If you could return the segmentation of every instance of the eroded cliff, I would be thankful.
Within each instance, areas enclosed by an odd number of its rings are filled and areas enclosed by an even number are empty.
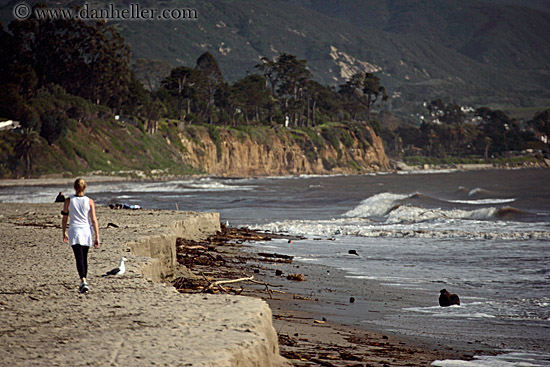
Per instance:
[[[333,124],[311,129],[293,129],[262,127],[234,129],[230,128],[195,126],[188,126],[182,129],[182,143],[184,147],[183,157],[186,163],[209,174],[223,176],[254,176],[277,175],[320,174],[357,174],[369,172],[381,171],[389,169],[389,161],[384,151],[382,140],[369,125],[358,124]]]

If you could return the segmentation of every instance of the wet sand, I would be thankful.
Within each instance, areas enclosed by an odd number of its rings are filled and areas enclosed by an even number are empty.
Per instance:
[[[211,253],[213,258],[219,255],[226,259],[224,263],[190,266],[193,272],[203,274],[213,280],[243,278],[254,274],[255,280],[270,286],[241,282],[237,287],[242,287],[242,295],[263,298],[270,306],[273,313],[273,324],[278,334],[281,354],[298,366],[429,366],[434,360],[452,359],[472,359],[474,355],[491,354],[495,351],[480,342],[465,343],[455,340],[446,340],[424,337],[412,337],[386,331],[381,327],[368,322],[400,313],[404,303],[420,302],[411,292],[389,289],[376,282],[349,279],[344,290],[341,283],[344,274],[322,266],[294,263],[274,262],[257,255],[258,252],[270,252],[262,248],[261,243],[245,242],[244,246],[218,246]],[[288,274],[303,274],[306,281],[294,281],[286,279]],[[366,322],[356,324],[357,314]],[[283,275],[276,275],[277,270],[282,271]],[[351,295],[356,299],[350,303]],[[236,258],[241,261],[229,261]]]

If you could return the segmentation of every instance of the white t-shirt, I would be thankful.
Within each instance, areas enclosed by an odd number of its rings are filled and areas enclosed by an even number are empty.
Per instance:
[[[80,244],[82,246],[92,246],[93,239],[92,236],[92,227],[89,219],[90,203],[90,199],[86,196],[73,196],[70,197],[69,212],[69,219],[70,219],[68,232],[69,242],[70,245]]]

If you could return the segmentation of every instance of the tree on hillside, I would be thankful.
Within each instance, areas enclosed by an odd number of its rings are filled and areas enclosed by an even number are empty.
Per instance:
[[[550,147],[550,109],[537,113],[534,117],[529,123],[534,127],[536,131],[545,135],[546,137],[546,144],[547,148]]]
[[[0,85],[7,84],[6,79],[9,73],[8,71],[9,67],[13,64],[14,58],[15,52],[14,54],[15,47],[13,43],[13,39],[12,35],[5,31],[2,23],[0,21]]]
[[[499,110],[492,110],[486,107],[483,107],[476,110],[476,115],[482,118],[482,122],[480,127],[485,137],[490,138],[490,146],[487,150],[488,154],[501,154],[506,151],[523,149],[523,141],[519,127],[516,122],[503,112]]]
[[[389,98],[386,92],[385,87],[381,85],[379,78],[372,73],[358,72],[351,77],[346,83],[340,86],[340,93],[346,102],[346,106],[349,108],[352,115],[356,115],[361,109],[365,109],[367,117],[370,119],[370,112],[372,107],[378,100],[385,101]]]
[[[178,107],[177,108],[179,114],[177,119],[184,121],[186,116],[191,113],[191,98],[193,97],[195,84],[193,79],[194,70],[183,66],[172,69],[169,76],[162,80],[161,85],[173,96],[177,98]],[[186,102],[185,111],[184,110],[184,101]]]
[[[28,65],[23,65],[13,63],[15,64],[8,65],[6,73],[4,77],[3,85],[8,85],[12,88],[13,92],[15,92],[20,96],[26,99],[31,98],[34,94],[37,88],[38,83],[38,79],[34,70]]]
[[[295,126],[299,125],[303,110],[304,105],[303,98],[306,85],[311,76],[311,72],[306,68],[307,60],[299,60],[296,56],[283,53],[278,58],[275,64],[275,70],[278,76],[280,83],[277,89],[277,94],[282,103],[283,113],[288,115]]]
[[[69,128],[69,113],[73,114],[73,118],[80,114],[78,108],[82,102],[71,100],[78,97],[68,95],[64,89],[58,85],[51,84],[41,88],[36,92],[36,96],[30,100],[30,104],[39,115],[41,124],[40,134],[51,146],[66,134]]]
[[[37,151],[41,143],[40,137],[38,133],[32,129],[26,128],[22,132],[18,141],[14,149],[17,157],[24,159],[25,163],[25,174],[29,177],[31,172],[32,166],[32,161],[34,153]]]
[[[29,65],[36,73],[38,80],[38,87],[52,83],[60,85],[69,93],[83,97],[97,104],[104,104],[113,107],[118,107],[127,90],[130,68],[129,70],[130,51],[123,38],[117,30],[103,22],[91,23],[73,19],[69,20],[38,19],[32,17],[22,21],[14,21],[9,24],[9,29],[13,36],[15,62],[22,65]]]
[[[255,68],[258,68],[262,73],[264,77],[266,89],[270,90],[272,95],[275,96],[277,87],[279,80],[279,76],[276,70],[276,62],[264,57],[261,58],[262,63],[255,65]]]
[[[158,123],[163,114],[166,114],[166,108],[159,98],[148,92],[145,88],[142,83],[137,77],[133,71],[131,74],[131,80],[129,84],[129,92],[127,97],[123,102],[121,110],[122,113],[129,116],[140,117],[144,122],[144,128],[147,133],[156,133],[158,129]]]
[[[311,110],[311,119],[308,118],[308,126],[310,121],[313,126],[319,123],[321,118],[321,122],[330,119],[341,119],[340,115],[342,111],[342,107],[340,99],[334,87],[325,86],[313,80],[308,80],[306,84],[306,98],[308,98],[308,104]]]
[[[256,122],[260,122],[264,116],[264,112],[270,109],[271,96],[268,90],[265,89],[265,80],[261,75],[253,74],[254,75],[249,75],[233,84],[231,95],[232,105],[234,109],[233,114],[233,120],[235,116],[240,113],[244,118],[247,124],[252,120]]]
[[[219,91],[223,82],[223,77],[219,67],[214,57],[208,52],[201,54],[197,60],[196,70],[202,72],[203,76],[203,89],[206,95],[206,102],[205,111],[208,116],[209,123],[212,123],[212,116],[211,109],[215,103],[215,96]]]
[[[39,133],[40,127],[40,117],[33,107],[29,105],[27,100],[18,93],[19,88],[11,83],[7,85],[0,86],[0,116],[13,119],[18,120],[23,128],[31,128]]]
[[[325,88],[317,82],[312,80],[307,80],[305,90],[305,96],[307,104],[306,107],[306,127],[315,126],[316,122],[316,114],[318,106],[318,101],[320,97],[323,93]]]
[[[447,104],[440,99],[435,99],[425,105],[429,112],[429,120],[434,123],[443,123],[448,126],[441,132],[445,132],[447,142],[445,143],[449,152],[454,145],[455,154],[460,155],[462,152],[467,133],[464,122],[466,115],[461,106],[453,103],[449,103]]]
[[[165,107],[161,101],[157,99],[152,99],[150,95],[146,95],[146,100],[143,106],[143,110],[145,119],[145,128],[147,132],[152,134],[157,132],[158,130],[159,121],[165,111]]]
[[[446,156],[447,154],[444,143],[445,139],[445,134],[442,130],[446,129],[441,125],[429,122],[423,122],[420,127],[421,134],[418,140],[420,147],[424,148],[426,156],[430,156],[442,158]]]
[[[49,145],[52,145],[56,142],[67,133],[68,127],[68,119],[66,115],[61,111],[55,110],[51,110],[44,113],[41,117],[41,128],[40,135],[45,138]]]
[[[223,81],[223,76],[217,62],[212,54],[208,52],[205,52],[198,57],[196,63],[196,69],[202,71],[208,79],[212,79],[213,83],[220,85]]]
[[[172,68],[168,62],[161,60],[149,60],[141,58],[136,60],[132,66],[132,70],[133,70],[138,80],[142,82],[149,92],[152,92],[158,89],[161,85],[162,80],[168,76]]]
[[[135,117],[140,115],[142,108],[146,102],[149,95],[142,82],[138,79],[137,75],[133,72],[131,72],[130,79],[128,87],[128,94],[123,101],[120,111],[122,114]]]
[[[276,58],[276,60],[272,61],[264,57],[261,64],[254,66],[262,71],[265,81],[265,86],[279,102],[281,112],[288,117],[294,126],[301,125],[305,116],[309,113],[307,107],[306,86],[311,77],[311,73],[307,67],[307,61],[298,59],[295,55],[283,53]]]

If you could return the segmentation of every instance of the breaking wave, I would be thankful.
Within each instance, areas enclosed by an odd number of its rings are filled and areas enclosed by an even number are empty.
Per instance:
[[[344,217],[355,218],[377,218],[384,217],[386,223],[406,223],[419,222],[442,219],[465,219],[482,220],[494,218],[498,214],[500,209],[493,207],[488,207],[471,210],[452,208],[448,209],[436,208],[429,208],[421,206],[424,202],[431,202],[452,203],[453,201],[442,200],[417,193],[407,195],[390,193],[387,192],[374,195],[364,200],[356,207],[343,214]],[[492,204],[502,202],[510,202],[506,199],[494,199],[475,203],[480,204]],[[405,201],[411,199],[420,206],[411,205]],[[509,208],[506,212],[511,213],[514,208]]]
[[[391,209],[395,207],[396,203],[401,200],[412,197],[414,195],[408,195],[388,193],[380,193],[363,200],[359,206],[358,206],[342,215],[346,217],[364,217],[385,216]]]
[[[511,240],[538,239],[550,239],[550,232],[537,228],[536,223],[507,222],[503,220],[512,220],[524,212],[509,206],[499,208],[491,205],[473,208],[469,205],[465,208],[451,207],[452,203],[447,200],[431,197],[420,193],[406,194],[383,192],[367,198],[354,208],[344,213],[341,217],[328,220],[286,220],[263,225],[258,228],[276,232],[286,232],[303,235],[330,236],[390,237],[401,238],[409,237],[424,238],[504,239]],[[505,199],[490,199],[494,202],[504,202]]]

